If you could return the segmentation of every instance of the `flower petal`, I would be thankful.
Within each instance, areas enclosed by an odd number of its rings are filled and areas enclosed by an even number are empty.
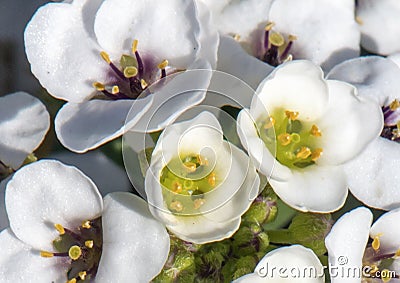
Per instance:
[[[369,232],[373,217],[371,211],[364,207],[360,207],[343,215],[334,225],[325,240],[325,242],[328,252],[329,258],[329,262],[331,266],[343,268],[345,270],[352,270],[355,268],[361,268],[363,255],[367,244]],[[336,272],[337,276],[331,277],[332,283],[352,282],[356,283],[360,283],[360,278],[351,278],[340,272]]]
[[[361,41],[361,45],[370,52],[386,55],[400,51],[400,45],[398,39],[400,35],[400,28],[398,16],[400,12],[400,6],[397,0],[382,0],[378,1],[370,0],[359,1],[357,8],[357,15],[362,22],[360,29],[362,34]]]
[[[320,120],[316,122],[322,133],[321,142],[320,146],[322,147],[323,153],[316,163],[320,165],[328,165],[340,164],[349,160],[358,155],[373,140],[379,136],[383,127],[383,115],[380,105],[367,97],[361,97],[357,95],[355,87],[349,84],[339,81],[327,80],[330,95],[329,107],[324,115]]]
[[[392,253],[398,251],[400,248],[400,233],[399,229],[396,229],[400,219],[400,208],[398,208],[388,212],[384,214],[379,218],[375,222],[372,226],[370,232],[370,237],[373,238],[376,236],[380,235],[379,237],[381,244],[381,248],[383,252]]]
[[[273,282],[277,283],[282,282],[296,282],[311,283],[324,282],[324,274],[323,272],[324,268],[318,258],[311,249],[306,248],[300,245],[294,245],[290,246],[279,248],[272,251],[265,255],[262,260],[258,263],[253,274],[263,278],[263,281],[259,280],[254,282]],[[250,282],[245,277],[246,281],[238,280],[233,282]],[[307,269],[309,273],[304,273]]]
[[[100,151],[98,150],[83,154],[76,154],[68,151],[52,154],[50,158],[57,159],[65,164],[74,166],[78,168],[94,182],[103,196],[109,193],[119,191],[132,191],[132,187],[125,171],[121,166],[119,166]]]
[[[61,143],[68,149],[78,153],[82,153],[95,148],[113,139],[122,135],[126,123],[136,123],[150,106],[151,97],[147,97],[139,100],[118,100],[114,101],[104,100],[93,100],[77,104],[75,103],[66,103],[59,111],[55,119],[55,128],[57,136]],[[130,120],[126,121],[128,114],[131,109],[138,110],[136,113],[129,116]]]
[[[164,226],[153,218],[150,213],[146,202],[133,194],[121,192],[108,194],[104,199],[104,209],[102,217],[103,227],[103,249],[95,282],[148,282],[160,272],[166,261],[168,256],[170,243],[169,236]]]
[[[119,56],[130,51],[133,40],[136,39],[140,42],[138,49],[143,56],[152,56],[161,61],[166,59],[174,66],[181,68],[185,68],[195,61],[195,50],[199,48],[198,36],[200,32],[196,8],[193,1],[173,0],[166,2],[162,2],[155,0],[138,1],[122,0],[104,0],[103,3],[97,13],[94,27],[99,44],[108,51]]]
[[[338,63],[350,58],[357,57],[359,53],[360,32],[354,18],[354,1],[348,0],[341,1],[319,0],[292,1],[288,0],[278,0],[273,2],[269,14],[269,20],[275,23],[274,30],[278,31],[286,36],[291,34],[297,37],[290,51],[295,59],[308,59],[321,66],[325,69],[329,69]]]
[[[1,275],[0,282],[54,282],[61,283],[67,281],[67,266],[62,264],[63,260],[55,258],[47,258],[41,257],[38,251],[34,251],[27,245],[17,239],[10,229],[5,229],[0,234],[0,246],[2,247],[2,251],[0,255],[0,273]]]
[[[42,160],[25,166],[16,172],[13,177],[7,185],[6,192],[6,207],[10,223],[11,229],[19,239],[37,249],[51,251],[55,250],[51,242],[59,235],[53,225],[60,224],[69,229],[74,230],[80,226],[83,221],[94,219],[101,215],[102,207],[102,199],[94,183],[80,171],[74,167],[68,166],[54,160]]]
[[[285,110],[295,111],[299,112],[299,119],[305,121],[311,121],[322,116],[326,110],[328,104],[329,94],[327,85],[324,79],[322,70],[316,65],[309,61],[301,60],[290,61],[277,67],[259,86],[256,92],[258,97],[265,107],[270,113],[277,108],[282,108]],[[297,95],[300,91],[302,95]]]
[[[256,89],[262,80],[272,72],[273,67],[248,54],[241,46],[239,43],[232,38],[227,36],[220,36],[220,43],[218,51],[218,61],[217,68],[218,70],[232,75],[248,84],[251,88]],[[236,93],[234,85],[231,90]],[[232,96],[231,91],[225,93]],[[249,107],[249,105],[242,105],[242,107]],[[236,95],[239,97],[240,94]]]
[[[392,141],[383,138],[379,138],[372,143],[356,158],[350,162],[344,165],[349,184],[349,188],[353,195],[368,206],[380,209],[390,210],[400,206],[400,183],[398,171],[400,167],[400,145]]]
[[[377,101],[382,106],[386,105],[393,101],[394,99],[399,98],[398,90],[400,89],[400,82],[397,77],[400,77],[400,68],[390,60],[379,56],[367,56],[346,61],[334,67],[327,76],[330,79],[335,79],[350,83],[356,87],[360,96],[367,96]]]
[[[6,165],[15,169],[19,168],[27,156],[35,150],[42,142],[50,126],[50,117],[44,105],[36,98],[24,92],[17,92],[0,98],[0,161]]]
[[[92,85],[95,81],[105,81],[110,67],[100,57],[100,49],[95,40],[93,29],[94,16],[101,1],[73,1],[73,3],[50,3],[38,9],[25,30],[25,48],[32,72],[39,80],[43,87],[54,97],[73,102],[81,102],[90,98],[96,93]]]
[[[338,166],[321,166],[313,165],[301,170],[292,170],[292,177],[286,181],[281,182],[277,181],[272,178],[269,181],[276,194],[286,203],[290,206],[298,210],[305,212],[314,212],[325,213],[334,211],[342,207],[346,199],[348,192],[346,178],[342,167]]]

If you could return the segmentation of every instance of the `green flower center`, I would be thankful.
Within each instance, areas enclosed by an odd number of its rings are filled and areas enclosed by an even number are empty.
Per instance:
[[[293,169],[304,168],[314,164],[316,160],[320,157],[323,151],[322,148],[318,147],[319,141],[322,134],[317,125],[298,120],[299,113],[297,112],[281,109],[277,109],[266,119],[261,119],[257,121],[257,126],[259,131],[259,135],[268,149],[276,158],[281,164]]]
[[[207,158],[198,154],[189,154],[181,158],[178,157],[173,159],[162,169],[160,177],[160,182],[163,188],[163,195],[170,211],[181,213],[194,213],[205,203],[204,194],[213,190],[217,185],[218,181],[217,176],[212,166]]]

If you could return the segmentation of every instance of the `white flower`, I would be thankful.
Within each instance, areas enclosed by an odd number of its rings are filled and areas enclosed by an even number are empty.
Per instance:
[[[371,52],[383,55],[389,55],[400,51],[400,43],[398,39],[400,36],[400,22],[399,18],[400,8],[400,2],[395,0],[381,0],[377,1],[371,0],[360,0],[355,11],[360,22],[361,38],[361,45],[367,50]]]
[[[129,193],[112,193],[102,199],[94,183],[74,167],[64,165],[56,160],[42,160],[26,166],[16,172],[6,188],[6,207],[11,227],[0,233],[2,252],[0,259],[0,282],[68,282],[82,279],[96,278],[96,282],[147,282],[160,272],[167,258],[169,250],[169,237],[163,225],[152,218],[144,201]]]
[[[204,2],[211,11],[214,22],[222,35],[233,35],[238,42],[222,36],[218,54],[218,70],[224,71],[234,75],[249,83],[252,87],[257,88],[255,82],[268,74],[272,68],[267,65],[261,66],[257,60],[251,60],[246,56],[237,51],[239,42],[248,53],[271,65],[276,66],[287,60],[296,59],[308,59],[321,66],[325,69],[329,69],[336,64],[345,60],[359,55],[360,32],[354,18],[354,0],[337,1],[323,0],[306,0],[301,1],[279,0],[221,1],[198,0]]]
[[[200,5],[196,6],[193,1],[171,0],[167,2],[154,0],[143,1],[115,0],[93,1],[74,0],[61,3],[50,3],[38,9],[25,30],[25,46],[28,59],[33,73],[50,94],[57,98],[68,101],[58,113],[55,122],[57,136],[65,147],[76,152],[85,152],[121,135],[124,131],[125,120],[129,111],[135,114],[129,116],[128,126],[140,131],[151,131],[160,129],[186,109],[202,100],[210,78],[209,73],[204,73],[193,80],[190,70],[197,69],[209,69],[215,65],[218,42],[218,35],[210,28],[208,12]],[[196,90],[177,96],[180,86],[189,78]],[[160,114],[155,115],[161,105],[165,106]]]
[[[28,155],[34,151],[42,142],[50,126],[50,117],[44,105],[36,98],[24,92],[18,92],[0,97],[0,187],[0,230],[8,226],[8,220],[5,213],[4,202],[4,191],[7,180],[3,180],[20,167]]]
[[[312,250],[299,245],[291,245],[293,246],[284,247],[276,249],[266,254],[256,267],[254,273],[243,276],[233,282],[236,283],[250,283],[277,282],[275,283],[284,282],[296,282],[311,283],[324,282],[324,268],[318,258]]]
[[[222,129],[216,117],[209,112],[204,111],[191,120],[170,125],[162,133],[152,154],[150,167],[147,171],[145,181],[145,189],[151,211],[155,217],[165,223],[168,229],[184,240],[200,244],[219,240],[230,237],[239,227],[241,220],[241,216],[247,210],[258,193],[260,181],[254,167],[245,153],[232,144],[223,140]]]
[[[400,254],[400,230],[396,228],[400,219],[400,209],[393,210],[383,215],[371,226],[373,216],[370,210],[364,207],[360,207],[343,215],[333,226],[325,241],[328,252],[330,265],[336,269],[331,268],[331,282],[359,282],[385,282],[399,282],[400,264],[398,257]],[[372,242],[367,242],[370,237]],[[392,279],[393,275],[398,276]]]
[[[382,127],[382,115],[379,105],[368,99],[359,97],[356,90],[352,85],[339,81],[324,79],[322,69],[308,61],[296,60],[277,67],[272,74],[262,82],[256,92],[249,110],[245,109],[240,112],[238,118],[238,132],[242,143],[262,174],[268,177],[271,176],[270,183],[274,190],[284,202],[296,209],[303,211],[324,212],[334,211],[342,206],[347,196],[347,184],[342,164],[357,156],[372,140],[378,136]]]
[[[347,61],[338,65],[328,74],[328,78],[343,80],[348,82],[356,86],[359,92],[360,97],[367,97],[373,99],[382,107],[381,110],[384,115],[384,125],[380,128],[381,136],[370,144],[357,158],[345,165],[345,170],[348,177],[350,191],[361,201],[369,206],[381,209],[389,210],[399,207],[400,203],[400,184],[399,179],[400,157],[400,137],[399,133],[400,111],[399,105],[400,96],[399,92],[400,86],[400,68],[388,59],[376,56],[368,56]]]

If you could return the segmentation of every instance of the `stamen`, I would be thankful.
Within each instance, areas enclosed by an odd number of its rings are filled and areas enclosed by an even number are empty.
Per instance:
[[[265,130],[272,128],[275,124],[276,121],[275,120],[273,117],[269,117],[265,123],[264,125],[264,129],[267,129]]]
[[[83,222],[82,221],[81,227],[86,229],[90,229],[91,227],[90,221],[88,220]]]
[[[265,31],[270,31],[275,25],[275,23],[273,22],[268,22],[265,27]]]
[[[138,72],[137,68],[130,66],[132,67],[126,67],[124,70],[124,75],[126,78],[130,78],[135,76],[139,73]]]
[[[312,153],[310,149],[311,148],[305,147],[304,146],[300,148],[299,152],[297,152],[296,157],[302,159],[306,159],[312,155]]]
[[[392,272],[391,272],[387,269],[385,269],[381,271],[380,274],[381,276],[380,277],[383,282],[389,282],[392,278],[391,276]]]
[[[65,234],[65,230],[63,226],[60,224],[54,224],[55,229],[59,232],[60,235],[64,235]]]
[[[318,160],[322,154],[323,153],[323,149],[322,148],[318,148],[314,150],[311,155],[311,160],[314,161]]]
[[[196,164],[192,162],[185,162],[184,165],[189,172],[195,172],[197,168]]]
[[[279,47],[283,45],[284,45],[285,41],[283,37],[280,33],[276,32],[272,33],[269,37],[269,41],[270,41],[272,45]]]
[[[118,86],[116,85],[112,87],[112,94],[115,95],[119,93],[120,91]]]
[[[133,39],[132,48],[131,50],[133,55],[134,54],[137,52],[138,41],[136,38],[134,41]]]
[[[363,25],[363,19],[362,21],[361,17],[357,16],[356,15],[355,20],[359,25]]]
[[[181,183],[180,183],[176,181],[175,181],[172,186],[173,187],[173,191],[178,193],[182,191],[182,187]]]
[[[109,55],[104,51],[103,51],[99,53],[101,54],[100,55],[104,61],[108,64],[112,63],[111,62]]]
[[[143,75],[144,71],[144,65],[140,55],[137,49],[138,44],[138,40],[136,39],[135,39],[132,44],[132,53],[135,54],[136,60],[137,60],[138,68],[138,73],[140,79]]]
[[[380,246],[380,238],[382,234],[379,234],[375,236],[371,245],[372,247],[375,251],[379,250]]]
[[[148,84],[147,83],[144,79],[141,79],[140,82],[141,86],[143,90],[147,88]]]
[[[293,121],[297,119],[299,115],[299,112],[290,111],[286,110],[288,111],[285,111],[285,114],[287,118]]]
[[[289,53],[294,41],[298,39],[297,38],[295,35],[289,35],[288,38],[289,41],[287,45],[284,50],[280,56],[280,60],[282,61],[286,61],[289,57],[292,57],[292,55],[289,55]],[[288,59],[290,60],[293,58]]]
[[[267,51],[268,50],[269,44],[269,33],[272,28],[274,25],[274,23],[272,22],[268,22],[265,28],[264,37],[264,47]]]
[[[181,202],[177,201],[173,201],[172,203],[171,201],[170,208],[170,209],[174,210],[178,212],[181,212],[183,210],[183,206]]]
[[[194,199],[193,205],[194,209],[198,209],[202,206],[204,205],[205,201],[204,199],[200,198],[195,200]]]
[[[85,241],[85,246],[90,249],[93,248],[94,244],[94,241],[92,240],[89,240]]]
[[[45,251],[40,251],[40,255],[41,257],[50,258],[54,256],[54,253],[49,252]]]
[[[283,133],[278,136],[278,141],[279,141],[281,145],[285,146],[290,144],[292,138],[290,134],[286,133]]]
[[[81,280],[85,280],[86,276],[87,276],[87,272],[86,271],[82,271],[78,273],[78,275]]]
[[[99,82],[94,82],[93,85],[94,88],[99,91],[104,91],[105,89],[105,85]]]
[[[395,100],[391,102],[389,106],[390,108],[390,110],[394,111],[400,107],[400,103],[399,100],[395,99]]]
[[[163,60],[158,66],[158,67],[161,71],[161,78],[165,78],[166,76],[166,71],[165,69],[168,65],[168,60]]]
[[[76,278],[73,278],[69,280],[65,283],[76,283],[77,282]]]
[[[69,257],[73,260],[75,260],[79,259],[82,254],[82,251],[80,247],[76,245],[75,245],[71,247],[70,248],[68,252]]]
[[[212,172],[208,178],[208,182],[211,186],[215,186],[216,182],[216,176],[214,172]]]
[[[322,135],[322,133],[316,125],[312,125],[310,132],[310,134],[316,137],[321,137]]]

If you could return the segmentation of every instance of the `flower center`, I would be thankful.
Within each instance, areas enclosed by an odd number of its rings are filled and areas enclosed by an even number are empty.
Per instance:
[[[390,269],[390,265],[391,266],[394,260],[400,256],[400,249],[393,253],[386,253],[382,252],[381,248],[380,237],[384,234],[379,234],[368,244],[364,253],[363,260],[363,266],[367,266],[369,268],[363,270],[368,274],[363,274],[364,278],[362,282],[378,282],[375,280],[379,280],[381,282],[388,282],[395,278],[400,280],[400,274],[398,274],[394,271]]]
[[[266,119],[262,119],[257,122],[260,137],[264,142],[266,146],[273,155],[276,149],[276,159],[282,164],[292,169],[304,168],[314,164],[316,160],[320,157],[323,151],[318,145],[319,138],[322,136],[322,133],[316,125],[303,122],[297,119],[300,113],[288,110],[279,109]]]
[[[139,53],[138,48],[138,40],[134,40],[132,44],[131,55],[122,55],[119,62],[119,66],[112,62],[109,56],[106,52],[102,51],[100,55],[105,62],[110,66],[110,75],[111,79],[108,83],[94,82],[93,85],[96,90],[103,93],[106,97],[114,100],[123,99],[137,99],[142,92],[147,89],[149,85],[153,84],[157,81],[166,77],[168,72],[169,74],[181,71],[168,66],[168,60],[161,61],[158,65],[150,60],[144,60]]]
[[[55,229],[59,232],[59,237],[53,241],[53,246],[57,252],[55,253],[44,251],[40,253],[42,257],[63,257],[67,259],[70,266],[67,273],[67,283],[75,283],[79,281],[89,281],[94,278],[97,272],[102,251],[103,238],[102,237],[102,226],[101,217],[93,220],[84,221],[80,227],[78,227],[77,232],[68,229],[59,224],[54,225]]]
[[[173,159],[162,169],[160,177],[160,182],[164,189],[163,194],[169,209],[173,212],[183,213],[196,211],[204,204],[205,200],[203,197],[205,193],[212,191],[216,186],[218,182],[217,174],[212,169],[207,158],[198,154],[189,154],[181,158],[177,158]]]
[[[259,59],[273,66],[277,66],[287,61],[292,60],[292,55],[290,54],[290,50],[294,42],[297,38],[293,35],[289,35],[286,40],[279,32],[272,31],[274,23],[270,22],[266,25],[264,33],[261,40],[262,42],[261,47],[261,51],[259,55]]]
[[[382,107],[382,111],[384,115],[384,127],[381,133],[381,137],[397,142],[400,142],[400,102],[396,99],[389,104],[390,105],[384,106]]]

